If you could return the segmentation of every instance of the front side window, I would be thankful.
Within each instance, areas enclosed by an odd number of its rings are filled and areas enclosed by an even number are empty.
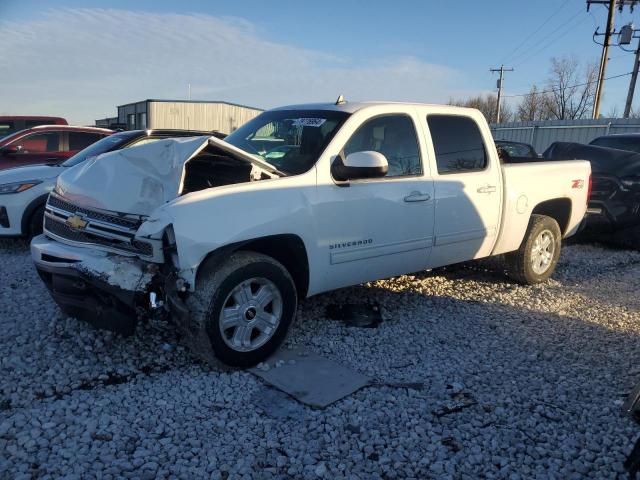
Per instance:
[[[315,164],[323,151],[349,115],[345,112],[328,110],[277,110],[264,112],[239,128],[225,138],[226,142],[239,148],[248,153],[256,155],[285,174],[294,175],[306,172]]]
[[[454,115],[428,115],[427,120],[436,156],[437,169],[439,174],[456,173],[484,170],[487,164],[486,153],[482,135],[475,121],[469,117]]]
[[[11,143],[13,145],[22,147],[18,153],[27,154],[54,152],[60,151],[59,133],[55,132],[44,132],[40,133],[36,133],[25,136]]]
[[[359,127],[344,147],[344,153],[345,157],[352,153],[364,151],[377,151],[386,157],[389,167],[387,177],[418,175],[422,173],[421,159],[414,125],[410,117],[398,114],[377,117],[369,120]]]

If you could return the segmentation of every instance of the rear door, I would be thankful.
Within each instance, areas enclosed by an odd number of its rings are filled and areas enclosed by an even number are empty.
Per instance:
[[[455,114],[429,114],[426,119],[427,127],[431,141],[435,163],[434,175],[435,207],[434,245],[430,265],[435,267],[487,256],[491,253],[498,233],[501,214],[502,187],[500,165],[488,154],[490,146],[485,144],[483,134],[478,122],[470,116]]]

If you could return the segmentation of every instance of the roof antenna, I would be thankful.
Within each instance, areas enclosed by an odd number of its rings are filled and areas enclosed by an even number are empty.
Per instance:
[[[335,103],[335,105],[341,105],[346,103],[346,101],[344,97],[344,95],[340,94]]]

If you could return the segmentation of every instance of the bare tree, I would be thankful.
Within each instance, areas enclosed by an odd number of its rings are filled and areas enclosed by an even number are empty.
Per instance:
[[[550,118],[559,119],[575,119],[587,117],[593,106],[596,86],[597,68],[593,63],[587,64],[581,74],[578,60],[574,57],[565,57],[559,58],[553,57],[551,61],[551,68],[547,86],[546,104]]]
[[[489,123],[495,122],[496,116],[496,111],[497,95],[493,94],[488,94],[484,96],[480,95],[462,100],[450,99],[448,104],[452,105],[473,108],[480,110],[483,114]],[[513,111],[509,105],[505,103],[502,103],[501,108],[501,122],[508,122],[512,120],[514,116]]]
[[[529,93],[524,96],[521,102],[517,107],[515,117],[517,121],[525,121],[548,120],[549,114],[547,102],[549,101],[547,97],[548,93],[539,91],[537,86],[534,84]]]
[[[607,114],[606,115],[607,118],[616,118],[620,117],[618,110],[617,105],[613,105],[609,110]]]

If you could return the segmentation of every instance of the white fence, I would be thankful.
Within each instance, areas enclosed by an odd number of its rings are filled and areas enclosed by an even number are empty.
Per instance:
[[[586,120],[562,120],[515,122],[496,124],[491,124],[491,130],[495,140],[506,140],[527,143],[533,145],[537,152],[542,153],[552,143],[558,141],[587,143],[599,136],[618,133],[640,133],[640,119],[626,119],[608,118],[610,119]]]

